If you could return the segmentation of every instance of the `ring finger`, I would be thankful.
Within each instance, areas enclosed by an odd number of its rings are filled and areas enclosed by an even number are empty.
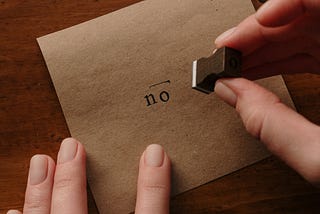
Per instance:
[[[55,164],[53,160],[49,156],[43,155],[36,155],[31,158],[30,164],[28,180],[23,211],[24,214],[50,214],[51,200],[52,189],[54,173],[55,169]]]

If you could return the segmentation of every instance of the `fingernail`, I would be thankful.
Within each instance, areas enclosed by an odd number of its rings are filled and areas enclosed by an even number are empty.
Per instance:
[[[233,91],[232,89],[231,89],[225,84],[220,80],[221,81],[217,81],[214,89],[215,93],[223,100],[230,105],[234,107],[235,107],[237,100],[237,96]]]
[[[162,166],[164,159],[164,152],[163,148],[160,145],[154,144],[147,146],[145,153],[145,162],[147,166],[155,167],[159,167]]]
[[[227,39],[229,37],[233,34],[236,29],[236,27],[234,27],[226,31],[216,38],[215,43],[217,47],[218,48],[219,48],[219,44],[223,42],[223,40]]]
[[[78,144],[76,140],[72,138],[66,138],[68,139],[63,140],[62,144],[61,144],[58,156],[58,163],[60,164],[73,160],[77,152],[77,150]]]
[[[271,9],[271,10],[273,9],[269,7],[272,7],[273,3],[272,5],[271,1],[268,1],[266,2],[260,7],[256,13],[256,17],[258,20],[261,19],[264,14]]]
[[[48,164],[48,160],[46,156],[42,155],[36,155],[32,157],[30,162],[29,177],[30,180],[29,181],[31,185],[36,185],[41,183],[45,180],[47,176]]]
[[[9,214],[21,214],[21,212],[17,210],[10,210],[6,213]]]

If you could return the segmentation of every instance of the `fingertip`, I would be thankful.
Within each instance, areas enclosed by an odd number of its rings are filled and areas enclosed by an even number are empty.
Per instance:
[[[50,205],[52,189],[53,180],[54,180],[55,167],[55,163],[53,159],[46,155],[38,154],[31,157],[30,164],[28,180],[26,192],[25,194],[24,213],[33,213],[37,211],[40,213],[48,213],[50,209]]]
[[[237,96],[241,96],[244,92],[251,92],[254,94],[256,94],[260,92],[261,90],[266,91],[268,91],[254,82],[244,78],[225,78],[218,81],[219,82],[223,83],[223,84],[234,92]]]
[[[35,154],[30,160],[29,176],[28,181],[28,185],[36,185],[49,182],[49,183],[52,182],[55,170],[55,162],[50,156],[42,154]]]
[[[163,147],[157,144],[152,144],[148,146],[145,151],[145,156],[144,160],[146,165],[152,167],[161,167],[163,163],[164,159],[164,152]]]
[[[77,158],[84,160],[86,159],[86,153],[84,145],[80,142],[75,139],[74,139],[77,143],[78,146],[77,151]]]
[[[261,46],[266,42],[264,37],[261,34],[261,26],[256,19],[254,14],[252,15],[251,15],[245,19],[235,27],[229,30],[222,34],[217,38],[215,42],[216,48],[220,48],[226,46],[226,47],[230,47],[242,52],[243,56],[247,55],[253,51],[254,50]]]
[[[64,139],[63,139],[61,143],[61,144],[73,142],[75,143],[79,143],[80,142],[75,139],[76,138],[69,137]]]
[[[216,38],[215,42],[214,42],[217,49],[222,47],[225,46],[226,46],[227,42],[228,39],[233,35],[237,28],[238,27],[234,27],[226,31],[220,35]]]
[[[58,163],[60,164],[68,162],[74,160],[74,159],[77,160],[77,159],[84,160],[86,159],[86,153],[83,145],[77,140],[73,138],[67,138],[62,141],[58,155]]]
[[[152,144],[147,147],[143,153],[140,160],[137,194],[136,209],[135,213],[139,214],[156,213],[169,213],[170,186],[170,160],[168,156],[161,145],[156,144]]]
[[[215,86],[215,91],[218,96],[230,105],[234,107],[236,106],[238,99],[238,97],[242,95],[244,91],[252,91],[254,92],[260,88],[258,85],[251,81],[244,78],[224,78],[218,80]]]
[[[67,138],[62,141],[59,152],[58,157],[58,163],[56,169],[52,194],[51,213],[62,213],[66,210],[72,210],[76,213],[86,213],[87,209],[86,176],[86,172],[85,151],[83,146],[80,142],[73,138]]]
[[[277,27],[285,25],[289,23],[296,18],[305,12],[305,10],[303,4],[301,0],[286,0],[282,1],[270,0],[263,4],[263,6],[257,11],[256,16],[256,18],[261,25],[268,27]]]
[[[220,98],[225,102],[231,106],[235,107],[237,100],[237,96],[232,89],[225,84],[224,85],[223,80],[218,80],[215,85],[214,92],[215,90],[216,95]]]
[[[30,160],[29,176],[28,180],[28,184],[31,185],[37,185],[42,183],[46,181],[48,177],[50,179],[51,179],[54,173],[55,166],[55,162],[54,161],[50,156],[41,154],[35,154]]]
[[[55,171],[56,164],[52,157],[51,157],[47,155],[46,155],[48,162],[48,175],[52,177],[53,178]]]
[[[9,214],[21,214],[23,213],[17,210],[10,210],[6,213]]]
[[[158,144],[151,144],[149,145],[148,145],[142,154],[140,160],[140,164],[141,166],[152,167],[166,167],[170,166],[170,161],[169,157],[162,146]]]
[[[77,145],[77,149],[84,149],[82,144],[76,139],[71,137],[67,138],[65,138],[61,143],[60,148],[65,145],[70,144],[75,144]]]

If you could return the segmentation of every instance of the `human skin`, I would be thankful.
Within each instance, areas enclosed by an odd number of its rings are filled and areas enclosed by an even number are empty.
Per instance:
[[[269,0],[254,14],[243,21],[236,27],[229,30],[216,39],[216,47],[228,46],[242,51],[244,55],[243,59],[244,65],[243,75],[249,79],[256,79],[281,74],[289,74],[303,72],[320,73],[320,2],[316,0]],[[302,116],[283,104],[277,96],[247,79],[239,78],[237,79],[223,79],[217,82],[215,89],[217,95],[237,110],[248,132],[262,141],[272,153],[278,156],[310,182],[318,186],[320,182],[320,127],[310,122]]]
[[[23,212],[25,214],[88,214],[87,206],[86,177],[86,156],[84,146],[73,138],[67,138],[62,142],[57,159],[57,164],[55,164],[52,158],[46,155],[35,155],[31,159]],[[169,213],[170,179],[170,160],[160,145],[153,144],[148,146],[141,156],[139,171],[137,194],[136,211],[137,214],[147,214],[151,213],[158,214],[164,214]],[[21,212],[16,210],[10,210],[7,214],[21,214]]]
[[[270,0],[259,9],[257,13],[247,18],[236,27],[231,29],[218,37],[215,43],[217,47],[228,46],[242,51],[244,55],[243,61],[244,65],[243,75],[249,79],[254,79],[276,75],[303,72],[320,73],[320,6],[319,0]],[[235,79],[223,79],[216,82],[215,91],[218,96],[230,105],[236,108],[248,132],[262,141],[270,151],[278,156],[310,182],[318,186],[320,182],[320,127],[312,123],[282,103],[277,96],[258,85],[246,79],[239,78]],[[32,213],[51,214],[57,213],[62,214],[72,213],[87,214],[85,163],[85,152],[83,146],[76,140],[70,138],[63,141],[59,152],[57,166],[51,158],[45,155],[36,155],[31,160],[24,209],[24,214]],[[143,153],[140,160],[136,210],[137,214],[153,213],[158,214],[169,214],[170,174],[170,160],[160,145],[150,145]],[[11,209],[8,214],[22,213]]]

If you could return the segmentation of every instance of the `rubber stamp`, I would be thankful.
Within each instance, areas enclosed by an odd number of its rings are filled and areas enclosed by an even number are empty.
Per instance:
[[[197,60],[193,62],[192,81],[192,88],[208,94],[214,91],[215,82],[221,78],[230,78],[241,77],[241,59],[242,55],[240,51],[227,47],[223,47],[218,49],[210,56],[206,58],[205,57]]]

